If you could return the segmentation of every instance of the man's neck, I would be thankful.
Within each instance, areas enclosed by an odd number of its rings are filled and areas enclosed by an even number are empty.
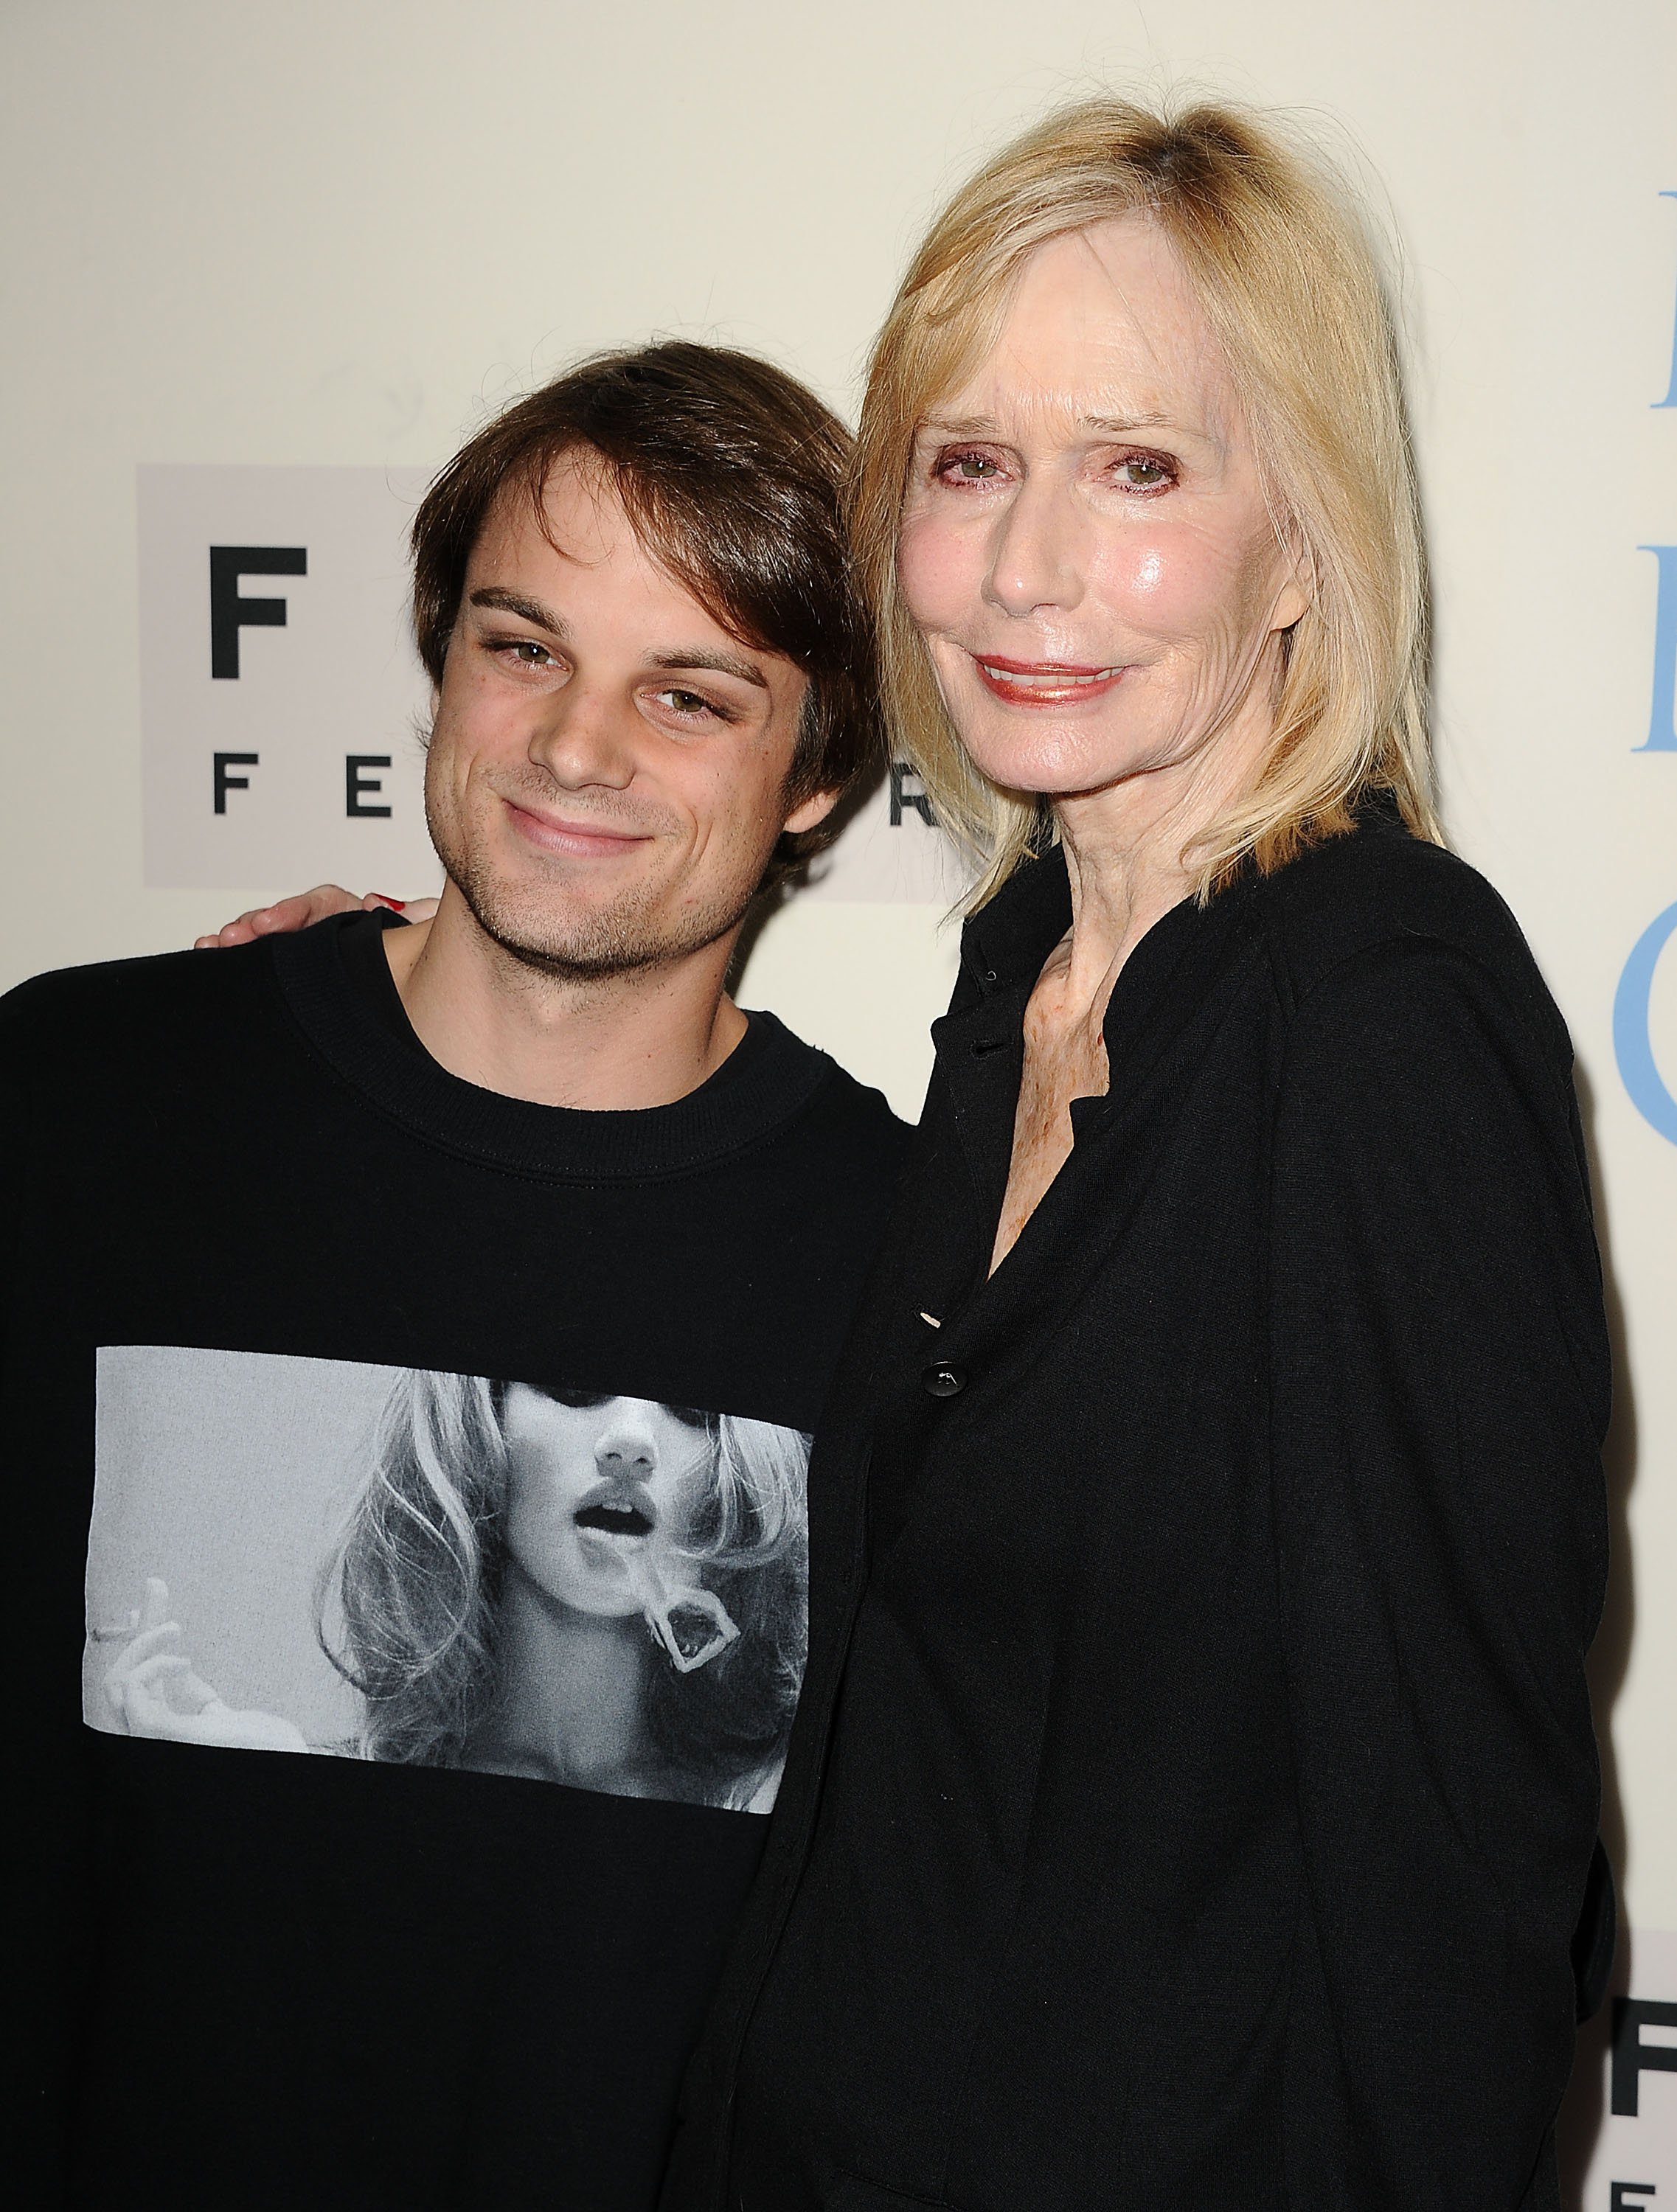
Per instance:
[[[452,883],[431,922],[386,932],[384,945],[404,1007],[422,1047],[448,1072],[483,1089],[543,1104],[592,1109],[640,1109],[672,1103],[696,1089],[720,1066],[745,1033],[746,1019],[722,991],[735,933],[669,963],[598,978],[556,978],[521,961],[487,936]]]

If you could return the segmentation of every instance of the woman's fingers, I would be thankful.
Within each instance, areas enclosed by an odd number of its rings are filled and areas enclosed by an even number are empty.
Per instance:
[[[246,944],[263,935],[295,932],[337,914],[361,909],[367,902],[337,884],[324,884],[260,908],[247,910],[219,931],[195,940],[195,949],[224,948]],[[397,903],[371,894],[371,903]]]
[[[260,908],[248,910],[216,933],[195,939],[195,950],[246,945],[260,936],[299,931],[339,913],[389,908],[415,921],[428,921],[434,915],[438,902],[434,898],[407,902],[381,892],[370,892],[359,898],[340,885],[324,884]]]
[[[167,1699],[166,1683],[170,1677],[190,1671],[190,1662],[180,1654],[158,1653],[128,1671],[120,1680],[119,1710],[131,1735],[153,1737],[173,1734],[174,1715]]]
[[[141,1606],[132,1616],[136,1632],[117,1654],[105,1676],[106,1696],[113,1711],[133,1728],[135,1723],[128,1697],[130,1685],[149,1668],[156,1673],[155,1662],[161,1656],[168,1661],[165,1671],[178,1671],[188,1662],[163,1653],[162,1647],[181,1635],[179,1623],[168,1618],[168,1585],[160,1577],[148,1577]]]
[[[117,1707],[121,1705],[124,1681],[160,1651],[164,1644],[180,1635],[179,1624],[172,1621],[161,1623],[140,1633],[123,1647],[108,1670],[106,1678],[107,1694]]]
[[[402,914],[410,923],[418,923],[428,921],[435,915],[440,901],[435,897],[402,901],[385,894],[374,892],[368,894],[361,902],[364,910],[372,911],[383,908]]]

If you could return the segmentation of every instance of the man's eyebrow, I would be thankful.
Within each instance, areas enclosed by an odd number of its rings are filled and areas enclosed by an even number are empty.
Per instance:
[[[568,626],[563,619],[538,599],[500,586],[483,586],[469,593],[469,603],[474,606],[510,613],[562,639],[568,636]]]
[[[647,665],[653,668],[671,672],[710,671],[728,675],[767,691],[769,687],[765,672],[755,663],[744,658],[724,652],[696,647],[647,655]]]
[[[756,663],[740,655],[696,647],[648,654],[645,665],[660,671],[714,671],[766,690],[769,688],[767,677]],[[512,614],[563,641],[570,637],[569,625],[554,611],[532,597],[500,586],[483,586],[468,594],[471,605]]]

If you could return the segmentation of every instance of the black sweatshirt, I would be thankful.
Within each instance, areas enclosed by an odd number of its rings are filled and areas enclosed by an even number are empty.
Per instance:
[[[655,2196],[680,2072],[763,1843],[805,1652],[806,1443],[893,1190],[904,1135],[882,1102],[763,1015],[713,1079],[681,1103],[635,1114],[550,1109],[477,1090],[438,1068],[407,1028],[373,921],[358,918],[240,951],[135,962],[39,978],[0,1006],[0,1231],[5,1257],[0,1437],[14,1559],[15,1918],[8,1948],[26,2132],[8,2134],[7,2175],[33,2204],[218,2212],[647,2208]]]
[[[1279,872],[1168,914],[1122,969],[1105,1023],[1111,1092],[1075,1105],[1073,1155],[993,1279],[985,1273],[1006,1175],[1028,991],[1070,916],[1063,859],[1034,863],[970,924],[907,1197],[839,1377],[814,1464],[816,1583],[810,1671],[763,1874],[694,2072],[665,2204],[686,2212],[950,2206],[963,2212],[1509,2212],[1554,2201],[1549,2134],[1572,2055],[1574,1990],[1568,1955],[1595,1832],[1599,1777],[1583,1665],[1603,1595],[1607,1339],[1567,1036],[1510,915],[1480,878],[1379,817]]]

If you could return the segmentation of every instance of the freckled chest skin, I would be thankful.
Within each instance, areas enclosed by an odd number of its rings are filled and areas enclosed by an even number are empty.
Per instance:
[[[1009,1175],[990,1264],[992,1273],[1000,1266],[1068,1158],[1073,1139],[1069,1106],[1076,1097],[1104,1096],[1109,1085],[1109,1067],[1100,1019],[1104,1011],[1104,997],[1095,1009],[1079,1009],[1067,1003],[1071,939],[1066,939],[1049,957],[1028,1005],[1024,1027],[1025,1049]]]

